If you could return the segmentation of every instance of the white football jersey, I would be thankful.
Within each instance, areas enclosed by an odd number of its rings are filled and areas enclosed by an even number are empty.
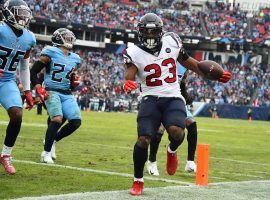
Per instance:
[[[172,32],[168,32],[163,35],[162,40],[162,46],[160,51],[158,55],[154,55],[145,51],[139,47],[135,45],[128,48],[124,54],[124,59],[125,63],[133,63],[138,69],[137,75],[140,81],[141,87],[140,89],[142,97],[148,95],[163,97],[179,97],[183,99],[180,90],[178,81],[177,70],[177,59],[180,51],[183,46],[181,40],[178,35]]]

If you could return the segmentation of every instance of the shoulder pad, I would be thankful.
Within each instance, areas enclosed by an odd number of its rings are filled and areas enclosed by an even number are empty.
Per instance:
[[[32,39],[31,47],[34,47],[36,44],[36,38],[33,32],[29,31],[30,35],[31,35]]]
[[[167,32],[165,33],[164,33],[163,37],[171,37],[175,42],[179,48],[182,46],[182,40],[181,39],[176,33],[172,32]]]
[[[52,57],[52,56],[55,52],[54,47],[50,46],[45,46],[47,47],[43,48],[43,50],[42,50],[40,55],[42,56],[46,56],[50,58]]]
[[[79,55],[75,53],[72,53],[74,58],[75,59],[78,66],[80,65],[81,61],[81,59]]]

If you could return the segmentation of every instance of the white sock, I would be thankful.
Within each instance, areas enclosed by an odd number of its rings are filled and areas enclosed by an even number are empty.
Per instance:
[[[2,155],[6,155],[10,156],[12,151],[12,147],[7,147],[9,146],[4,145],[2,151]]]
[[[134,181],[144,182],[143,178],[135,178],[134,176]]]
[[[176,153],[177,151],[178,150],[173,151],[170,149],[170,145],[168,145],[168,152],[171,153]]]
[[[45,156],[50,156],[51,154],[51,152],[49,152],[45,151]]]

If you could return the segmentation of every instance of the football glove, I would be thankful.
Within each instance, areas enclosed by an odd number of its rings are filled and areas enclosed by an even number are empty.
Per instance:
[[[80,85],[79,76],[74,73],[72,73],[71,78],[71,83],[70,81],[71,87],[71,88],[75,88]]]
[[[46,90],[41,86],[39,86],[36,90],[38,95],[42,100],[43,101],[47,100],[49,95],[48,94]]]
[[[224,71],[224,72],[221,77],[220,77],[218,81],[223,83],[227,83],[232,77],[232,74],[228,71]]]
[[[30,91],[26,91],[25,94],[23,102],[25,100],[27,104],[26,109],[31,110],[34,106],[34,101],[32,97],[32,95]]]
[[[130,80],[126,80],[126,81],[123,86],[124,93],[125,92],[129,92],[136,89],[137,87],[137,85],[134,81]]]

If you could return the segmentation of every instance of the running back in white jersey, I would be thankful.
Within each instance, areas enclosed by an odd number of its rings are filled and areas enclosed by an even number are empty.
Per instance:
[[[151,95],[155,96],[164,97],[178,97],[182,98],[178,82],[177,69],[177,59],[180,51],[183,45],[180,39],[177,35],[172,32],[168,32],[163,35],[162,40],[162,47],[158,55],[153,55],[145,51],[139,47],[135,45],[127,48],[125,54],[124,52],[125,63],[132,63],[139,69],[137,74],[141,84],[141,96]]]

